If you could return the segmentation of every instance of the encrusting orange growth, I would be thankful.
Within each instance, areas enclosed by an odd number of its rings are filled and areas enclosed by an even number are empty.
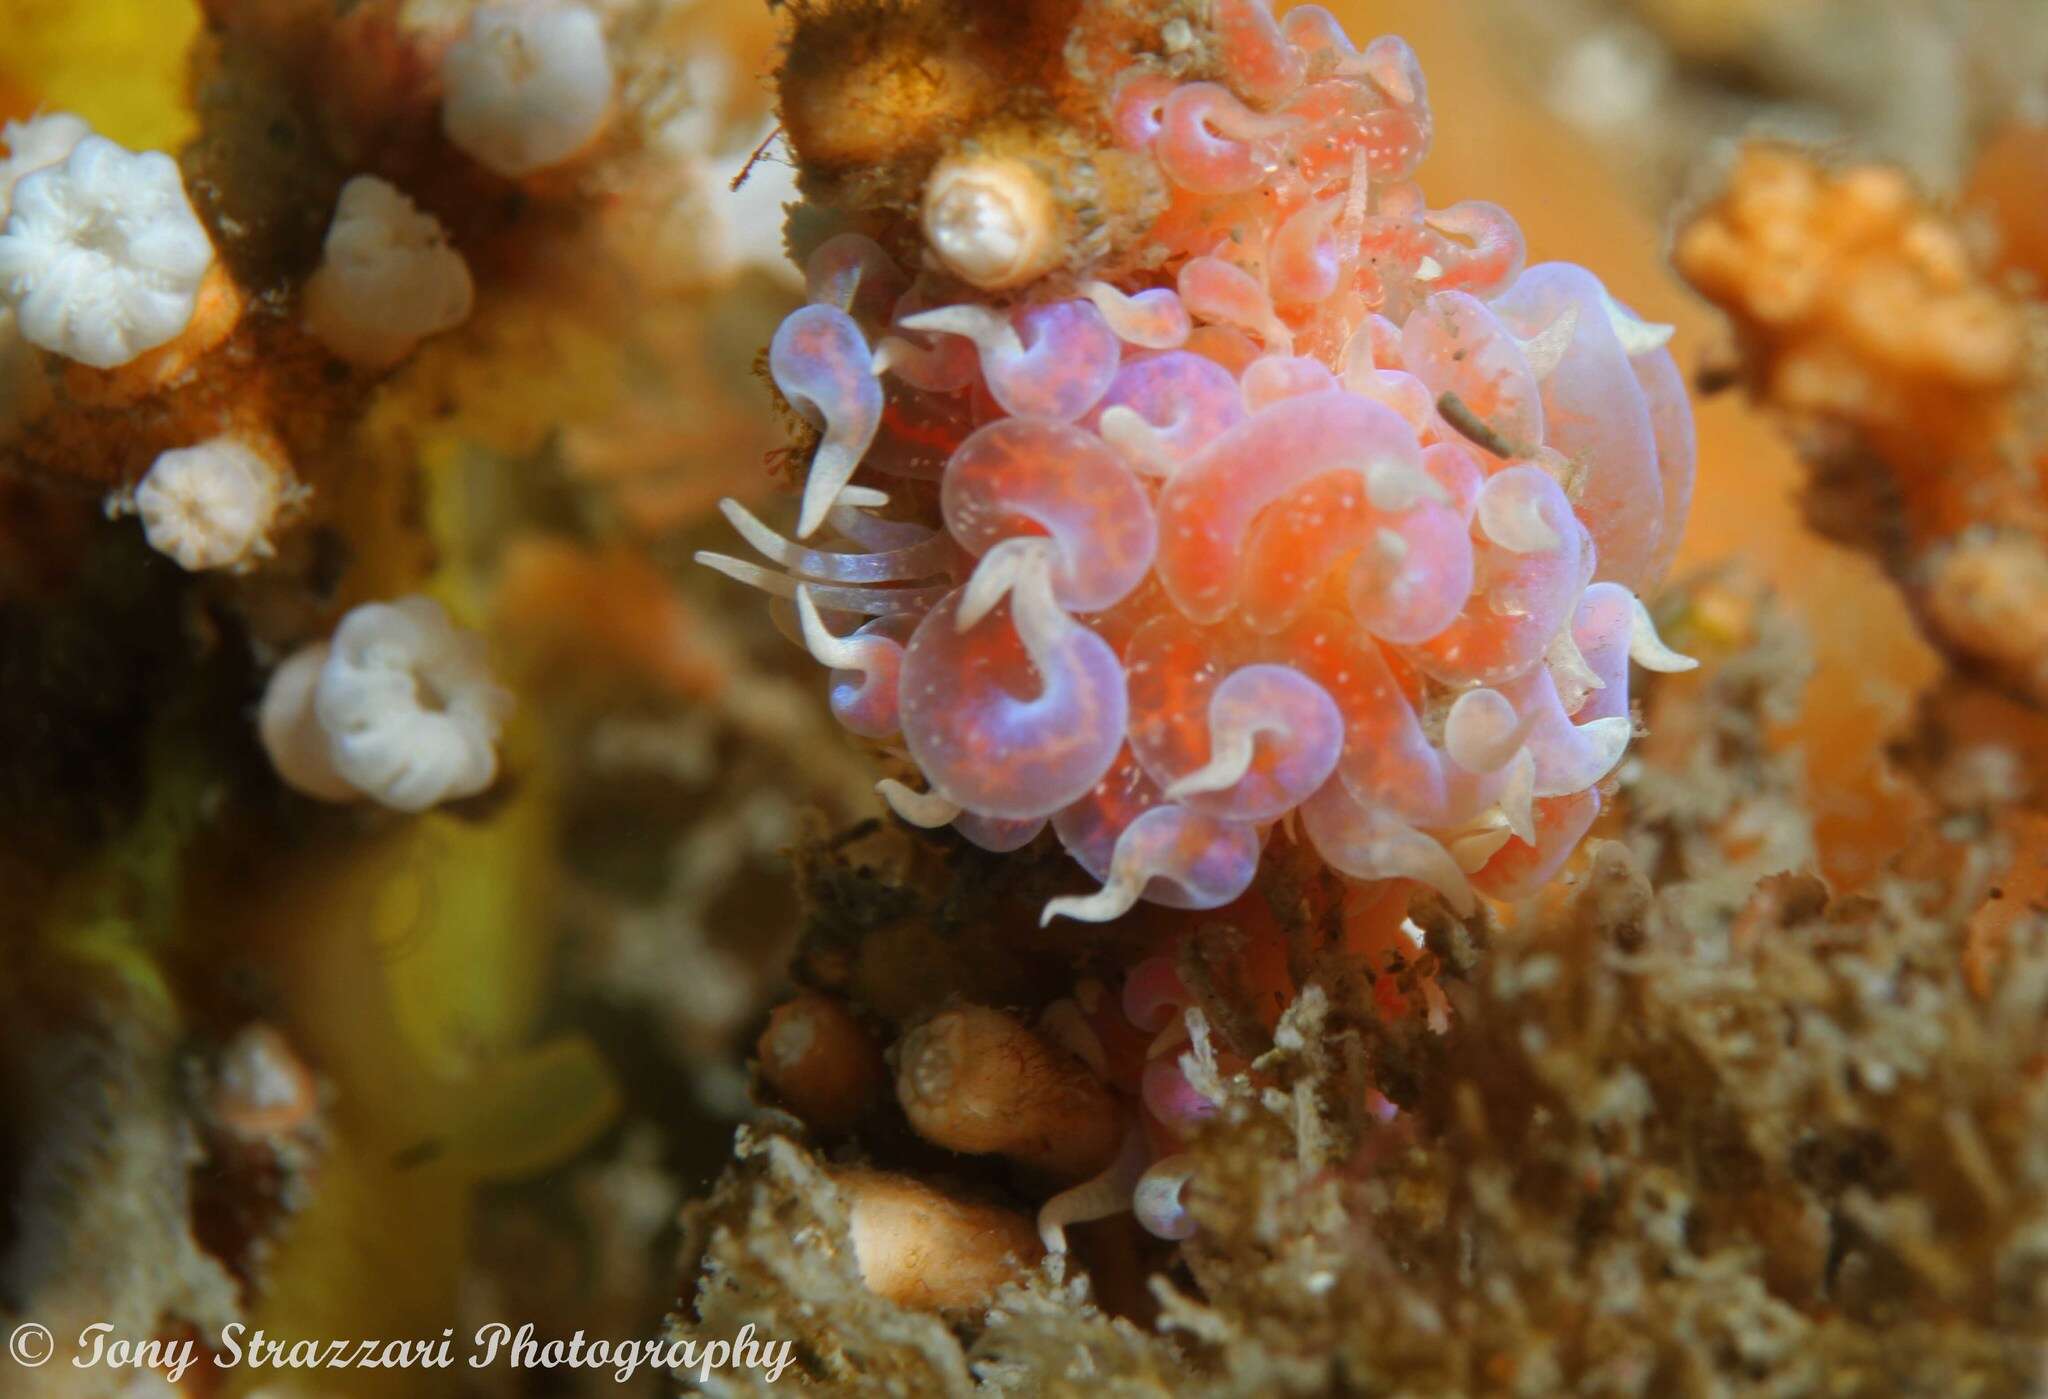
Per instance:
[[[838,999],[809,991],[777,1007],[755,1046],[760,1078],[774,1099],[818,1133],[834,1137],[850,1129],[877,1099],[884,1080],[884,1069],[876,1042]]]
[[[1098,1173],[1118,1151],[1122,1123],[1114,1096],[1092,1069],[1056,1048],[1015,1017],[986,1007],[966,1006],[940,1013],[906,1035],[898,1048],[897,1095],[910,1124],[924,1139],[953,1150],[973,1154],[996,1154],[1061,1181],[1078,1181]]]
[[[1954,226],[1915,195],[1903,173],[1875,166],[1830,172],[1791,150],[1755,146],[1746,151],[1725,195],[1682,234],[1675,251],[1679,267],[1698,289],[1741,317],[1743,331],[1768,353],[1761,384],[1779,406],[1798,411],[1843,415],[1877,428],[1913,422],[1916,431],[1941,433],[1952,446],[1966,446],[1987,427],[1981,409],[2012,388],[2019,375],[2022,326],[2013,306],[1987,283]]]
[[[834,1171],[831,1178],[847,1208],[850,1235],[861,1279],[869,1290],[900,1305],[935,1311],[984,1307],[997,1287],[1021,1277],[1044,1253],[1032,1225],[1019,1214],[1001,1207],[959,1200],[907,1175],[856,1168]]]
[[[115,369],[101,370],[68,361],[64,367],[64,386],[66,394],[79,402],[99,406],[116,406],[163,392],[193,374],[200,361],[226,341],[240,321],[247,298],[218,261],[208,271],[199,288],[196,307],[187,328],[173,340]]]
[[[1804,454],[1818,466],[1807,508],[1820,528],[1875,555],[1907,591],[1933,638],[1958,659],[1986,668],[2039,704],[2048,698],[2048,509],[2040,475],[2042,442],[2025,409],[2033,386],[2026,351],[2032,307],[1996,284],[1953,220],[1916,195],[1902,174],[1880,166],[1831,171],[1790,150],[1754,146],[1744,153],[1724,194],[1698,215],[1677,241],[1674,261],[1694,286],[1733,317],[1753,392],[1788,418]]]
[[[1988,217],[1998,238],[1997,260],[2003,268],[2024,273],[2035,279],[2037,293],[2048,286],[2048,207],[2040,196],[2048,181],[2048,125],[2014,124],[1995,135],[1979,155],[1964,195],[1965,208]]]

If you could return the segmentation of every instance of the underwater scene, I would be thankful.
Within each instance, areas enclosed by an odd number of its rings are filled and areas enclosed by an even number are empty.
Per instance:
[[[592,1396],[2020,1396],[2048,1394],[2048,14],[2029,0],[0,0],[0,847],[0,1399],[588,1399]]]

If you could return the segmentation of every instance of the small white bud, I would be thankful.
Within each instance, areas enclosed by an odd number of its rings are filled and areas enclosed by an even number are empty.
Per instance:
[[[188,571],[216,569],[242,570],[273,554],[269,534],[293,492],[278,464],[241,439],[222,435],[199,445],[162,452],[136,488],[131,508],[139,515],[149,544]]]

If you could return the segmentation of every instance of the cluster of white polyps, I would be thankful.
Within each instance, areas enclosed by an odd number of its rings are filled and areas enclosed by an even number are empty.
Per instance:
[[[1325,11],[1305,5],[1278,22],[1253,0],[1217,0],[1229,83],[1179,81],[1141,67],[1124,75],[1106,117],[1122,142],[1152,155],[1173,198],[1157,226],[1173,286],[1081,285],[1064,299],[941,304],[940,283],[909,279],[873,242],[849,233],[819,247],[808,266],[810,300],[777,330],[769,359],[776,385],[821,430],[792,540],[729,501],[727,515],[774,569],[714,555],[704,561],[792,601],[802,641],[832,671],[832,706],[845,726],[907,758],[929,790],[882,784],[898,814],[1002,851],[1050,826],[1102,890],[1050,903],[1045,914],[1108,920],[1144,898],[1179,907],[1217,907],[1244,892],[1274,826],[1294,819],[1330,865],[1359,880],[1414,879],[1468,908],[1476,892],[1515,898],[1546,882],[1586,831],[1632,734],[1628,666],[1688,667],[1659,642],[1635,591],[1658,578],[1682,529],[1695,461],[1690,408],[1665,338],[1615,303],[1592,272],[1564,263],[1525,268],[1521,233],[1503,209],[1473,202],[1430,211],[1412,180],[1433,129],[1421,72],[1398,38],[1355,50]],[[976,220],[962,214],[949,260],[971,259]],[[995,231],[990,267],[1015,251],[1015,229]]]

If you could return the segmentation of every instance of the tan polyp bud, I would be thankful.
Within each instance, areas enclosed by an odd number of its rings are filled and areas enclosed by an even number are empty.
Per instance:
[[[873,1293],[903,1306],[931,1310],[958,1310],[985,1306],[999,1285],[1017,1279],[1043,1256],[1043,1248],[1030,1222],[1019,1213],[999,1207],[957,1200],[909,1176],[858,1168],[835,1170],[832,1177],[847,1208],[849,1231],[861,1281]]]
[[[962,155],[943,159],[927,177],[921,223],[929,246],[948,271],[979,288],[995,291],[1017,287],[1044,274],[1058,262],[1060,214],[1047,180],[1024,161],[1008,156]]]
[[[313,1076],[277,1029],[257,1023],[238,1033],[221,1054],[211,1104],[214,1116],[228,1131],[245,1139],[256,1140],[288,1134],[309,1122],[318,1108],[318,1090]]]
[[[776,1008],[755,1046],[762,1084],[781,1105],[822,1135],[833,1136],[846,1132],[873,1104],[885,1077],[878,1046],[848,1010],[833,997],[806,992]]]
[[[1119,1144],[1119,1112],[1110,1091],[1085,1064],[1056,1048],[1016,1018],[988,1008],[968,1006],[941,1013],[906,1036],[899,1047],[896,1092],[912,1128],[929,1141],[959,1152],[999,1155],[1068,1183],[1099,1173],[1114,1155]]]
[[[2025,534],[1984,534],[1967,537],[1933,557],[1924,596],[1926,613],[1933,631],[1948,647],[1989,665],[2006,681],[2021,688],[2036,704],[2048,704],[2048,553],[2039,540]]]

